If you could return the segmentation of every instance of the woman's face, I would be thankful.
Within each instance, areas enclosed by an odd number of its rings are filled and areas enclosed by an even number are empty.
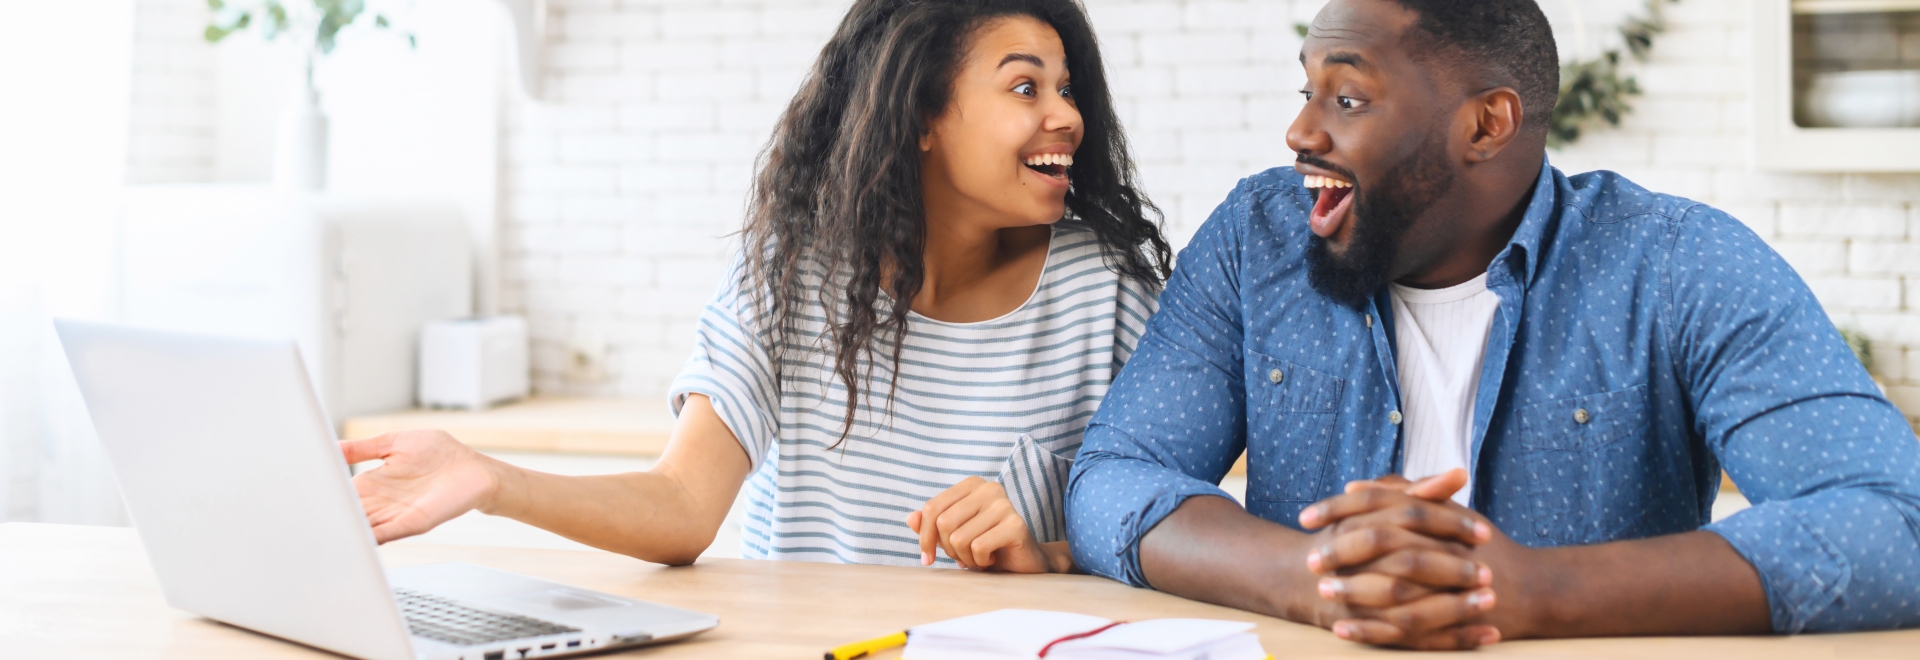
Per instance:
[[[1053,223],[1064,215],[1069,166],[1083,136],[1083,122],[1072,95],[1063,44],[1053,28],[1040,20],[1025,16],[996,19],[978,29],[968,45],[947,110],[932,122],[920,145],[930,217],[949,217],[1001,228]]]

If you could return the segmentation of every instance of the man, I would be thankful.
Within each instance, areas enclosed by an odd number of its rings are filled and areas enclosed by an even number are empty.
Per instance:
[[[1649,192],[1607,171],[1567,177],[1545,163],[1545,133],[1559,83],[1550,27],[1533,0],[1333,0],[1314,21],[1303,48],[1307,103],[1287,134],[1298,164],[1245,179],[1184,250],[1148,333],[1089,428],[1068,487],[1069,539],[1078,564],[1121,581],[1318,625],[1356,642],[1427,649],[1467,648],[1519,637],[1831,631],[1920,625],[1920,442],[1853,357],[1803,283],[1757,236],[1726,214],[1695,202]],[[1723,466],[1755,506],[1707,525]],[[1214,486],[1244,448],[1250,465],[1245,510]]]

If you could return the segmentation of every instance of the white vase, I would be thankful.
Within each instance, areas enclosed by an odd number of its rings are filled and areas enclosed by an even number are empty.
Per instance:
[[[326,187],[328,156],[328,120],[319,105],[319,94],[309,85],[305,85],[280,118],[275,143],[273,176],[276,187],[286,190],[320,190]]]

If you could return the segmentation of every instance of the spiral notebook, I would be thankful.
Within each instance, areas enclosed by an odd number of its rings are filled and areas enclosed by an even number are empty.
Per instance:
[[[902,660],[1263,660],[1268,658],[1253,631],[1254,623],[1203,619],[1160,619],[1126,623],[1083,614],[1048,611],[1005,609],[914,627],[910,632]]]

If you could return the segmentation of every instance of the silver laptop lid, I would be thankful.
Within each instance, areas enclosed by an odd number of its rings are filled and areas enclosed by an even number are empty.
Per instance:
[[[109,455],[131,515],[170,605],[224,622],[350,656],[379,660],[414,658],[409,635],[382,571],[375,543],[347,471],[293,343],[197,336],[60,320],[55,324],[98,434]]]

